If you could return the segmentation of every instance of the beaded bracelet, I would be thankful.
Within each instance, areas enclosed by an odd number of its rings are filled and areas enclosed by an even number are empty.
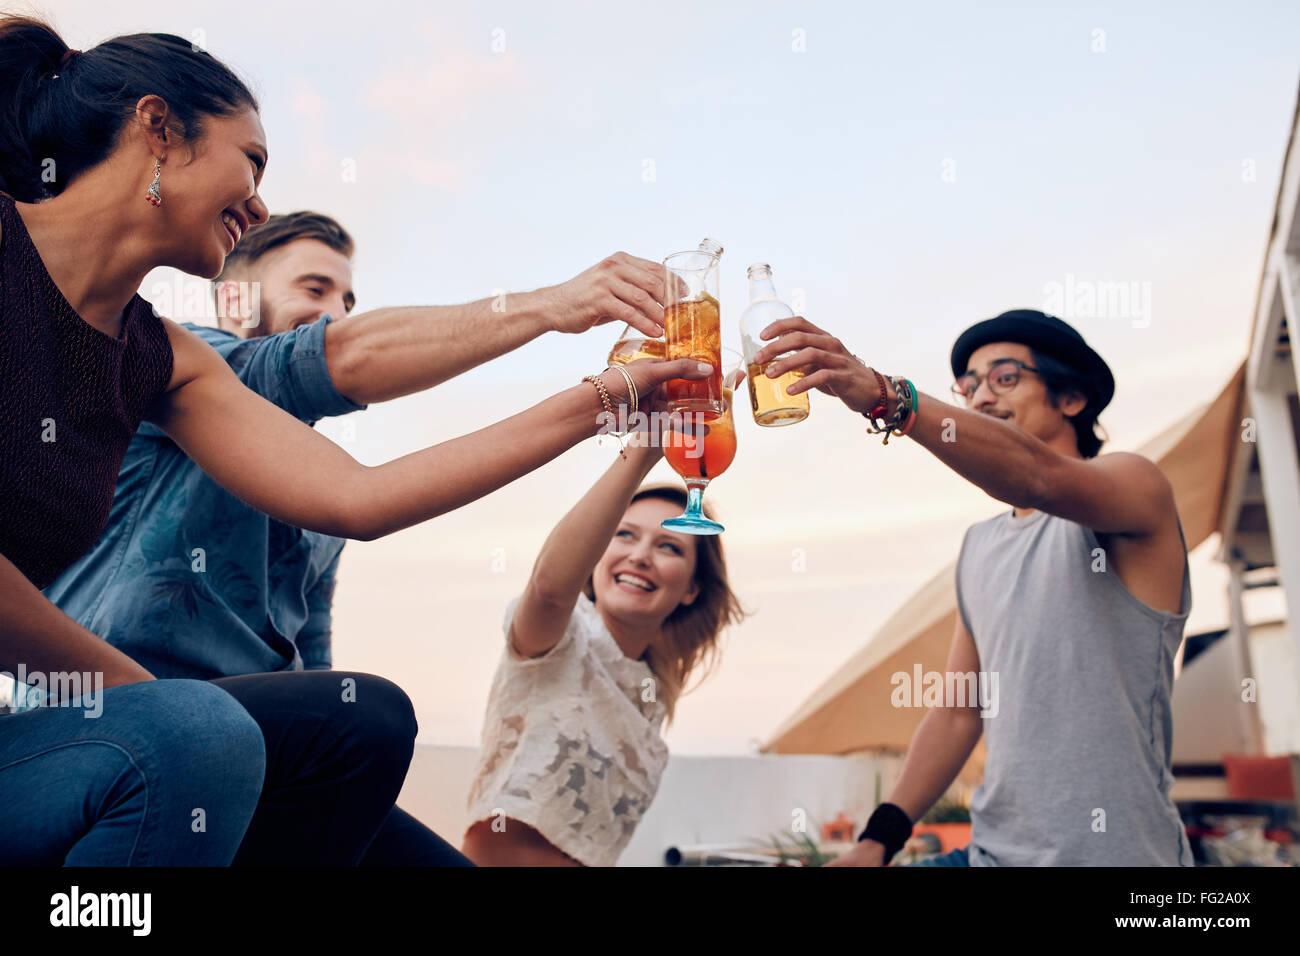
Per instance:
[[[876,379],[879,392],[879,398],[875,406],[861,414],[869,421],[868,430],[870,434],[879,434],[885,426],[886,421],[885,416],[888,410],[888,396],[885,378],[877,369],[870,368]]]
[[[592,383],[596,388],[604,407],[606,413],[613,421],[616,417],[614,414],[608,390],[603,381],[597,375],[587,375],[581,381]],[[625,460],[627,456],[621,441],[620,444],[620,456]]]
[[[879,400],[876,406],[868,413],[863,414],[874,424],[875,420],[879,419],[883,420],[884,416],[888,409],[887,400],[887,389],[884,376],[877,370],[872,367],[872,371],[877,381],[880,394]]]
[[[888,419],[883,418],[883,413],[886,409],[887,395],[884,384],[884,377],[875,372],[881,389],[882,401],[869,413],[863,413],[871,423],[867,430],[872,434],[879,434],[883,432],[885,436],[882,443],[887,445],[890,434],[901,433],[900,427],[904,421],[915,414],[915,393],[909,380],[889,376],[889,381],[893,384],[897,397],[897,401],[894,414]]]

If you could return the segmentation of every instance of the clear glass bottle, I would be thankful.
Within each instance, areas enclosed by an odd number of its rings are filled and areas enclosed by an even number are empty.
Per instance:
[[[710,256],[716,260],[719,260],[724,250],[722,245],[715,240],[706,237],[699,244],[697,248],[704,255]],[[702,268],[706,265],[702,260],[697,266]]]
[[[749,267],[750,304],[740,318],[740,330],[753,416],[758,425],[771,427],[792,424],[803,420],[809,415],[810,405],[807,391],[788,396],[786,388],[803,377],[802,370],[792,370],[775,379],[766,377],[767,363],[760,367],[754,361],[755,354],[766,344],[760,337],[763,330],[772,323],[781,319],[793,317],[795,313],[777,297],[769,264],[757,263]]]

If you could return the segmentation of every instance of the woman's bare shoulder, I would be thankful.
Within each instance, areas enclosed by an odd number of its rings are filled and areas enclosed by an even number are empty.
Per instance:
[[[225,367],[219,355],[197,335],[171,319],[160,317],[173,352],[173,372],[167,391],[173,392],[214,368]]]
[[[224,373],[229,373],[229,369],[216,351],[195,334],[174,321],[160,316],[173,354],[172,374],[166,389],[146,415],[146,420],[166,429],[168,420],[183,407],[182,397],[192,391],[197,393],[198,389],[186,389],[201,381],[215,381]]]

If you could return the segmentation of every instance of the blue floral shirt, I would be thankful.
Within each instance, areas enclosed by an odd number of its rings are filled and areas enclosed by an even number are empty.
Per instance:
[[[145,422],[136,433],[122,462],[108,526],[96,545],[43,593],[82,625],[127,654],[160,678],[208,678],[289,669],[327,669],[331,664],[330,615],[337,564],[345,540],[285,525],[250,507],[217,485],[158,428]],[[218,350],[245,385],[306,423],[363,409],[339,393],[329,377],[323,348],[328,315],[317,321],[285,333],[249,339],[208,327],[185,325]],[[285,462],[285,480],[291,480],[292,464]]]

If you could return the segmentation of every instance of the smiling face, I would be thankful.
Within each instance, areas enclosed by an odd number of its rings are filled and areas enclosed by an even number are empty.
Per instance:
[[[197,140],[170,148],[162,162],[160,177],[161,204],[159,230],[166,244],[163,253],[165,263],[197,276],[213,278],[219,274],[225,259],[246,230],[266,221],[269,213],[258,192],[267,157],[265,134],[256,110],[246,109],[230,115],[204,117],[202,134]]]
[[[679,605],[694,603],[700,591],[694,581],[696,562],[696,542],[691,536],[665,530],[659,525],[663,520],[680,514],[682,506],[661,498],[645,497],[632,503],[626,511],[607,549],[593,571],[592,580],[598,606],[613,619],[637,626],[661,626]]]
[[[1036,373],[1023,368],[1014,387],[995,395],[986,377],[991,367],[1001,359],[1016,359],[1033,369],[1036,365],[1030,347],[1019,343],[1000,342],[986,344],[974,351],[967,363],[967,370],[981,376],[979,387],[966,404],[972,410],[1005,420],[1026,431],[1048,444],[1077,455],[1077,445],[1074,430],[1067,417],[1078,413],[1086,406],[1086,400],[1077,394],[1059,398],[1059,407],[1054,407],[1045,384]]]
[[[259,282],[260,324],[246,329],[238,320],[223,321],[222,326],[245,337],[277,334],[314,322],[326,313],[336,319],[345,317],[354,306],[352,262],[346,255],[317,239],[302,237],[277,246],[255,260],[232,268],[218,289],[219,306],[224,307],[223,316],[245,315],[234,304],[234,297],[240,295],[240,283]]]

